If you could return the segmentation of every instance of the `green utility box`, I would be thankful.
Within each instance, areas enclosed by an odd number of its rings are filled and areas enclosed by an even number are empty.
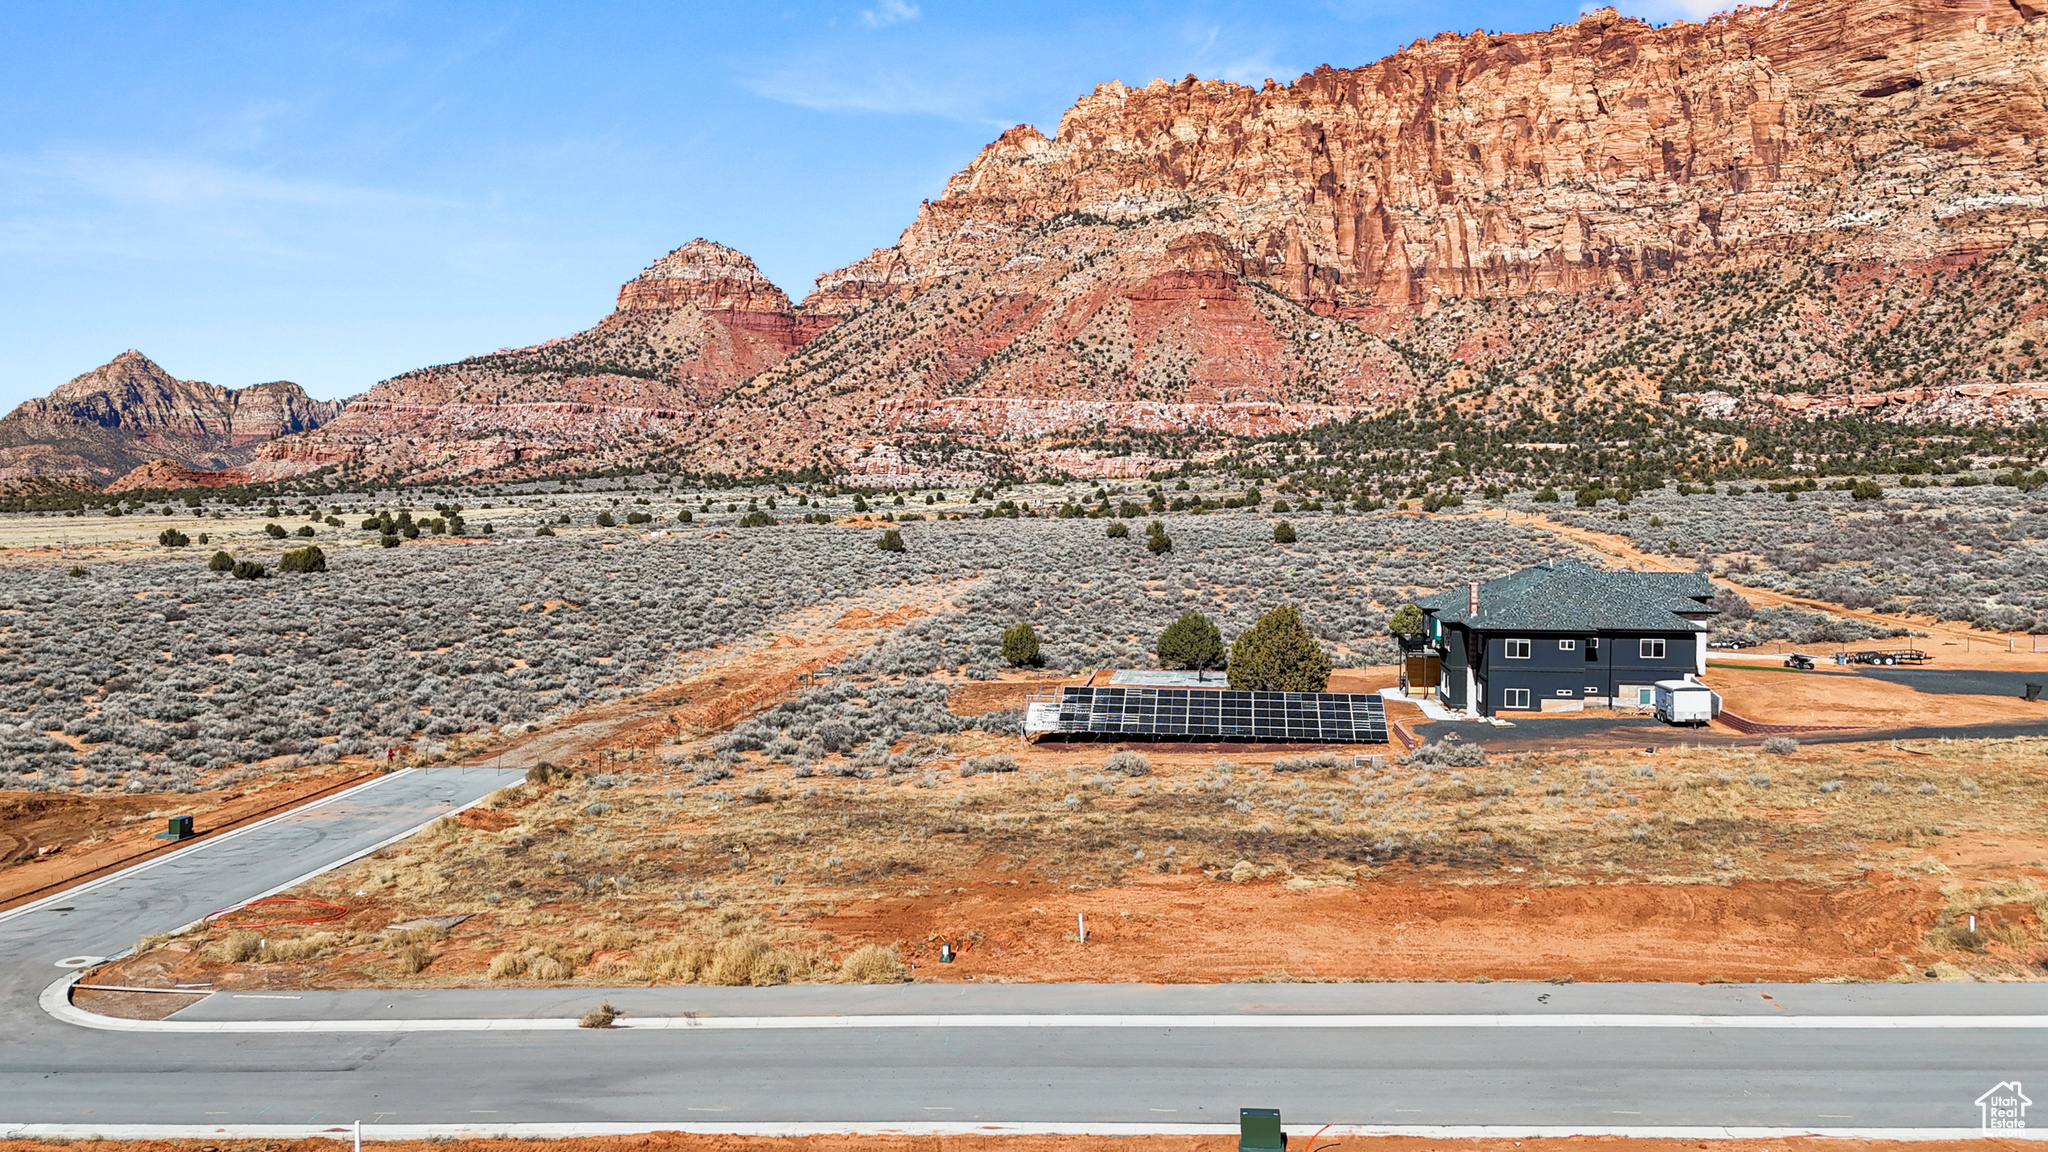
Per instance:
[[[1240,1108],[1241,1130],[1239,1152],[1285,1152],[1287,1140],[1282,1128],[1281,1112],[1277,1109],[1263,1108]]]
[[[155,838],[173,841],[180,841],[195,837],[193,825],[194,818],[189,815],[169,817],[167,831],[157,834]]]

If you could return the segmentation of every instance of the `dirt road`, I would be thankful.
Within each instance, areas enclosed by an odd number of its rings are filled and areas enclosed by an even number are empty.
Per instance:
[[[1936,654],[1941,666],[2024,670],[2048,669],[2048,652],[2034,653],[2026,647],[2010,650],[2012,638],[1954,622],[1940,622],[1928,617],[1890,615],[1742,584],[1724,577],[1715,577],[1713,582],[1738,592],[1754,606],[1799,608],[1927,634],[1919,646]],[[1594,552],[1639,568],[1678,572],[1693,571],[1693,561],[1643,552],[1624,536],[1556,523],[1544,514],[1526,514],[1503,510],[1502,516],[1512,522],[1532,525],[1570,540]],[[1943,651],[1952,646],[1960,651]]]

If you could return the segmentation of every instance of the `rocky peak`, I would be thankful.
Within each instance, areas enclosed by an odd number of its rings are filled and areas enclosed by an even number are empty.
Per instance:
[[[176,379],[148,357],[136,350],[130,349],[122,352],[107,363],[72,379],[52,390],[48,400],[82,400],[97,396],[138,398],[153,395],[168,395],[182,390],[187,382]]]
[[[281,381],[233,389],[201,381],[179,379],[136,350],[130,348],[107,363],[57,386],[48,396],[23,403],[0,421],[0,476],[80,475],[104,482],[150,460],[167,459],[197,469],[220,469],[249,461],[257,444],[283,435],[315,428],[333,418],[343,408],[340,401],[313,401],[297,384]]]
[[[661,257],[619,291],[618,310],[664,310],[693,305],[707,311],[762,312],[790,312],[792,305],[785,293],[775,286],[744,253],[699,237]]]

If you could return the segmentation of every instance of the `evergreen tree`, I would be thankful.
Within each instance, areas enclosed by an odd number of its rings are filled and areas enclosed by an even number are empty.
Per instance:
[[[280,563],[280,571],[287,573],[310,573],[325,572],[327,568],[324,552],[316,545],[310,545],[303,548],[283,552]]]
[[[1106,537],[1113,539],[1126,539],[1129,535],[1129,528],[1123,521],[1119,520],[1109,525],[1106,531]]]
[[[1303,692],[1323,692],[1327,687],[1332,664],[1291,604],[1266,612],[1252,627],[1238,637],[1231,647],[1228,667],[1230,688],[1240,690]]]
[[[1282,521],[1276,524],[1273,530],[1273,539],[1275,543],[1288,544],[1296,542],[1297,534],[1290,522]]]
[[[1218,627],[1199,612],[1188,611],[1162,632],[1158,639],[1155,651],[1162,665],[1168,668],[1200,671],[1221,668],[1225,662],[1225,650]]]
[[[1405,636],[1416,636],[1425,633],[1427,625],[1426,618],[1420,608],[1412,602],[1401,606],[1391,617],[1388,624],[1388,629],[1391,634]]]
[[[904,553],[906,549],[899,530],[892,528],[884,532],[877,545],[879,549],[887,552]]]
[[[1007,663],[1014,667],[1035,666],[1042,663],[1042,658],[1039,639],[1029,622],[1020,622],[1005,630],[1002,637],[1002,652]]]
[[[216,551],[208,562],[208,570],[214,572],[229,572],[234,568],[235,562],[231,554],[225,551]]]
[[[1162,555],[1172,550],[1172,542],[1160,521],[1155,520],[1149,525],[1146,546],[1154,555]]]

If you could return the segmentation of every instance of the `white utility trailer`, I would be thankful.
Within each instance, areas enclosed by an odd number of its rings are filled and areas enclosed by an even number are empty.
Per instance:
[[[1662,722],[1677,725],[1705,725],[1720,712],[1721,698],[1707,686],[1693,679],[1657,681],[1655,685],[1655,716]]]

